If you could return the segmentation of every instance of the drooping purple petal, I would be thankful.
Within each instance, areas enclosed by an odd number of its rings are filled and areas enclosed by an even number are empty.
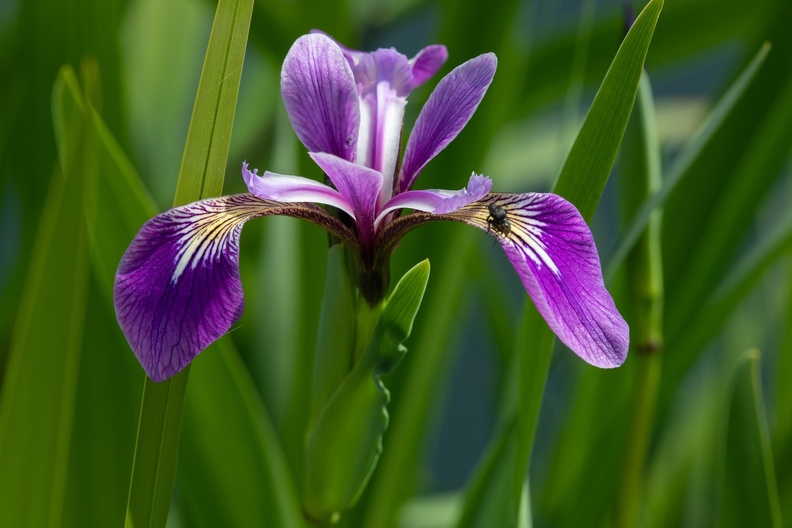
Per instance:
[[[156,382],[165,380],[180,371],[203,349],[227,332],[242,313],[244,300],[239,273],[239,236],[244,223],[255,217],[272,214],[283,214],[303,218],[323,226],[353,245],[355,236],[338,220],[319,207],[301,204],[284,204],[261,200],[248,193],[204,200],[167,211],[151,219],[141,228],[121,260],[115,279],[114,301],[118,322],[130,345],[149,377]]]
[[[332,39],[321,33],[315,33],[300,37],[292,46],[284,61],[281,76],[281,91],[286,109],[293,127],[299,138],[309,151],[327,152],[354,162],[357,145],[357,138],[360,120],[357,88],[352,71],[341,49]]]
[[[506,210],[511,227],[509,234],[498,233],[497,237],[539,311],[562,342],[587,362],[598,367],[611,368],[621,365],[626,358],[629,344],[629,329],[604,285],[599,258],[590,230],[575,207],[558,195],[533,193],[513,196],[496,203]]]
[[[410,61],[412,67],[413,81],[413,88],[419,86],[429,80],[444,64],[447,60],[448,54],[446,47],[442,45],[430,45],[419,51]]]
[[[345,212],[354,218],[355,214],[354,208],[341,193],[322,183],[304,177],[278,174],[266,171],[263,176],[258,175],[257,169],[251,172],[248,168],[248,164],[243,161],[242,174],[249,191],[258,198],[286,203],[296,203],[301,202],[331,205]]]
[[[383,182],[383,175],[377,171],[348,161],[333,155],[324,153],[310,153],[311,157],[322,169],[350,205],[354,213],[353,217],[364,240],[371,240],[373,233],[373,224],[378,198]]]
[[[415,179],[424,166],[453,140],[469,121],[482,99],[494,76],[498,60],[492,52],[470,60],[456,68],[442,79],[431,95],[421,111],[406,146],[398,188],[399,193],[411,188]]]
[[[629,343],[629,329],[604,285],[598,254],[590,230],[574,206],[557,195],[532,193],[524,194],[490,193],[483,199],[472,203],[452,213],[435,215],[419,212],[400,217],[387,225],[378,236],[378,243],[384,252],[390,251],[405,233],[423,223],[440,220],[451,220],[463,222],[488,232],[499,241],[540,313],[562,342],[588,363],[603,368],[618,367],[626,359]],[[503,207],[509,224],[488,221],[490,204]]]
[[[447,214],[455,211],[472,202],[482,199],[489,191],[492,185],[490,178],[473,173],[466,188],[457,191],[443,190],[411,190],[397,195],[387,202],[384,209],[380,212],[375,222],[375,226],[390,212],[397,209],[406,208],[437,214]]]

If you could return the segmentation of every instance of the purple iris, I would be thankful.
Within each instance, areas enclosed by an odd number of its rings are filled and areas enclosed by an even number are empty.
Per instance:
[[[323,33],[314,33],[298,38],[286,56],[281,75],[282,95],[293,129],[333,186],[302,177],[250,171],[244,162],[241,171],[250,192],[200,201],[167,211],[146,222],[123,256],[116,275],[114,298],[118,322],[147,374],[155,381],[163,381],[180,371],[203,349],[224,334],[241,315],[244,301],[239,272],[239,237],[244,222],[260,216],[278,214],[307,219],[334,234],[357,254],[357,282],[363,297],[372,305],[380,301],[387,289],[389,257],[400,239],[414,227],[434,220],[460,221],[488,232],[500,243],[541,314],[560,340],[587,362],[599,367],[616,367],[625,361],[630,332],[603,283],[599,259],[590,230],[574,206],[555,194],[490,193],[491,179],[474,174],[462,190],[412,190],[421,169],[456,137],[471,118],[494,77],[497,61],[493,53],[481,55],[459,66],[441,80],[420,113],[399,161],[404,109],[410,92],[433,76],[448,58],[445,46],[428,46],[411,59],[390,48],[368,53],[345,49]]]

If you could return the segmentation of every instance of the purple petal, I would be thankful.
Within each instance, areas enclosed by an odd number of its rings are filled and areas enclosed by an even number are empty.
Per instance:
[[[448,54],[446,47],[442,45],[431,45],[424,48],[409,61],[412,67],[413,81],[413,88],[419,86],[429,80],[444,64],[447,60]]]
[[[464,127],[472,116],[482,99],[494,76],[497,64],[497,60],[494,54],[488,53],[470,60],[455,69],[442,79],[422,109],[406,146],[398,190],[403,192],[411,188],[416,177],[426,164],[452,141]]]
[[[357,64],[361,56],[365,55],[367,52],[352,49],[345,46],[341,43],[334,39],[332,36],[321,30],[315,29],[311,29],[309,33],[312,34],[320,34],[325,36],[329,38],[341,49],[351,68],[355,69],[354,68]]]
[[[603,368],[618,367],[626,359],[629,343],[629,329],[604,285],[598,254],[589,228],[574,206],[557,195],[532,193],[524,194],[490,193],[485,198],[448,214],[432,214],[417,212],[397,218],[382,229],[378,236],[378,247],[387,255],[407,232],[424,223],[440,220],[452,220],[466,223],[488,232],[499,241],[539,311],[560,340],[588,363]],[[509,224],[500,224],[490,217],[489,205],[503,206]]]
[[[396,209],[407,208],[437,214],[446,214],[454,212],[468,204],[482,199],[489,191],[492,185],[490,178],[473,173],[466,188],[457,191],[441,190],[411,190],[397,195],[387,202],[386,206],[379,214],[375,223],[375,227],[385,215]]]
[[[331,38],[319,33],[301,36],[292,46],[284,61],[281,76],[281,91],[285,106],[295,132],[309,151],[327,152],[351,161],[355,159],[358,129],[360,121],[358,95],[353,73],[341,49]]]
[[[379,194],[383,184],[383,175],[377,171],[360,165],[355,164],[333,155],[322,153],[310,153],[311,157],[322,169],[350,205],[354,213],[352,215],[364,240],[370,240],[373,233],[373,223]]]
[[[114,300],[118,321],[131,347],[149,377],[156,382],[165,380],[180,371],[203,349],[227,332],[243,311],[243,296],[238,267],[239,236],[243,224],[248,220],[266,213],[265,203],[249,195],[235,195],[222,198],[204,200],[170,210],[151,219],[140,230],[120,262],[115,281]]]
[[[317,181],[298,176],[282,175],[266,171],[263,176],[258,175],[257,169],[252,172],[248,169],[248,164],[243,161],[242,174],[249,191],[258,198],[286,203],[304,202],[330,205],[342,210],[354,218],[354,208],[338,191]]]
[[[575,207],[558,195],[532,193],[512,195],[494,202],[505,209],[512,230],[495,234],[539,311],[560,340],[588,363],[603,368],[618,367],[626,359],[629,342],[629,329],[604,285],[599,258],[590,230]]]
[[[305,219],[324,227],[355,248],[355,235],[336,218],[317,206],[298,204],[284,204],[261,200],[249,194],[239,194],[196,202],[164,212],[145,223],[122,258],[115,278],[114,301],[118,322],[132,349],[149,377],[158,382],[169,378],[184,368],[201,350],[226,333],[242,313],[244,301],[239,272],[239,237],[243,224],[252,218],[273,214],[282,214]]]
[[[381,197],[381,205],[389,198],[393,188],[393,178],[397,165],[406,98],[412,90],[412,69],[406,57],[394,50],[380,49],[373,53],[361,54],[357,64],[353,69],[360,98],[360,135],[358,139],[356,163],[372,168],[382,173],[385,178],[384,187],[386,194]]]

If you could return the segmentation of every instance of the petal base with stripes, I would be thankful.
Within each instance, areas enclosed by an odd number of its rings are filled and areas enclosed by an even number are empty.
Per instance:
[[[182,369],[203,349],[227,332],[242,313],[244,300],[239,271],[239,239],[242,227],[246,221],[261,216],[279,214],[303,218],[325,227],[351,245],[356,246],[355,235],[338,220],[314,204],[288,204],[258,199],[249,193],[199,201],[164,212],[145,223],[123,256],[117,271],[114,290],[114,302],[118,321],[132,349],[149,377],[158,382],[173,376]]]

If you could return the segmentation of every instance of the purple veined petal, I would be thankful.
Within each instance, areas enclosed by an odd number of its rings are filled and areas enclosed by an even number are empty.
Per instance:
[[[430,45],[419,51],[409,62],[412,67],[413,81],[413,88],[419,86],[429,80],[445,63],[448,57],[448,53],[446,47],[442,45]]]
[[[175,375],[206,347],[227,332],[242,313],[244,301],[239,272],[239,237],[243,224],[252,218],[273,214],[282,214],[303,218],[318,224],[338,235],[348,243],[354,244],[354,235],[341,222],[319,207],[305,204],[285,204],[261,200],[249,194],[239,194],[196,202],[164,212],[144,224],[122,258],[115,278],[114,301],[118,322],[132,349],[149,377],[158,382]]]
[[[350,67],[354,69],[358,62],[361,56],[365,55],[368,52],[356,50],[347,47],[333,38],[332,36],[321,30],[315,29],[311,29],[309,33],[312,34],[320,34],[325,36],[329,38],[335,42],[342,51],[350,66]]]
[[[511,230],[487,224],[486,228],[495,234],[540,313],[561,341],[588,363],[601,368],[612,368],[621,365],[626,358],[629,344],[629,329],[604,284],[598,253],[590,230],[582,217],[573,205],[559,196],[552,194],[529,193],[503,196],[494,203],[505,209]]]
[[[322,169],[354,211],[353,215],[363,240],[368,241],[373,238],[373,223],[380,191],[383,184],[383,175],[377,171],[348,161],[333,155],[324,153],[310,153],[311,157]]]
[[[360,122],[358,92],[352,71],[340,47],[329,37],[319,32],[300,37],[292,46],[284,61],[281,76],[281,87],[282,97],[291,123],[300,140],[309,151],[327,152],[354,162],[357,145],[357,137]]]
[[[294,203],[301,202],[331,205],[345,212],[355,218],[354,208],[342,194],[328,186],[314,180],[303,177],[277,174],[268,171],[262,176],[258,175],[257,169],[251,172],[248,168],[248,164],[243,162],[242,172],[244,180],[251,194],[261,199],[270,200],[286,203]]]
[[[397,192],[403,192],[411,188],[415,179],[425,165],[454,139],[469,121],[485,94],[494,76],[498,60],[492,52],[470,60],[456,68],[442,79],[429,98],[419,115],[406,147]]]
[[[629,329],[604,285],[598,254],[589,228],[574,206],[557,195],[533,193],[523,194],[491,193],[484,198],[449,214],[435,215],[419,212],[400,217],[386,226],[378,236],[378,244],[384,252],[391,251],[404,234],[423,223],[439,220],[451,220],[463,222],[488,232],[498,240],[540,313],[561,341],[588,363],[605,369],[620,366],[626,358],[629,345]],[[489,208],[492,204],[503,207],[508,225],[491,220]]]
[[[375,222],[375,230],[386,214],[398,209],[406,208],[436,214],[446,214],[451,213],[471,203],[482,199],[491,190],[492,182],[490,178],[473,173],[466,188],[457,191],[441,190],[411,190],[397,195],[387,202],[384,209],[380,212]]]
[[[361,55],[353,70],[360,98],[360,126],[355,163],[375,169],[385,176],[379,203],[380,207],[389,199],[393,188],[393,179],[398,160],[404,113],[407,97],[413,88],[412,69],[406,56],[391,49],[380,49],[375,52]]]

